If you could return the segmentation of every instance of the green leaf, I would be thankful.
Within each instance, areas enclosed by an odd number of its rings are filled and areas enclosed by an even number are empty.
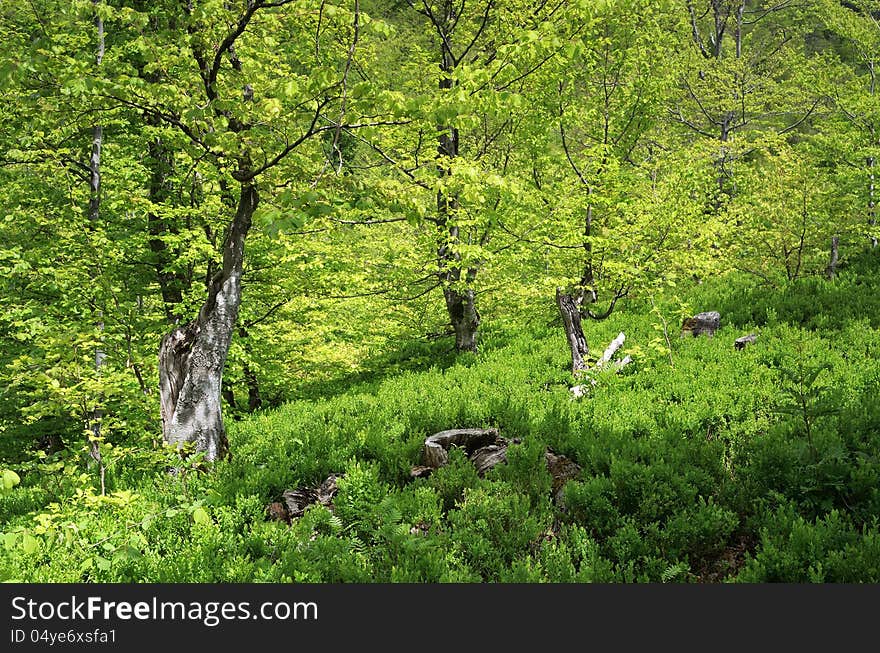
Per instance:
[[[193,510],[192,515],[194,522],[198,524],[208,524],[212,523],[209,515],[203,507],[199,506]]]
[[[125,545],[117,549],[113,554],[113,560],[117,561],[134,560],[141,558],[142,554],[140,550],[130,545]]]
[[[0,489],[5,492],[11,491],[16,486],[20,484],[20,478],[17,473],[11,470],[3,470],[0,476]]]
[[[32,555],[38,551],[39,547],[39,540],[31,535],[30,533],[24,532],[22,538],[21,544],[23,550],[26,555]]]

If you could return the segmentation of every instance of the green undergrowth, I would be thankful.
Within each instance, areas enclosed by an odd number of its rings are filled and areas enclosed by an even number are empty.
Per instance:
[[[621,330],[634,362],[619,373],[601,372],[586,397],[574,400],[565,341],[550,307],[526,329],[487,327],[479,354],[449,358],[447,342],[417,345],[396,357],[396,368],[323,386],[305,398],[228,425],[233,457],[206,475],[194,459],[182,467],[173,455],[135,444],[119,448],[107,474],[107,496],[100,496],[95,473],[76,450],[16,465],[20,482],[0,492],[0,579],[42,582],[880,582],[880,304],[875,263],[868,258],[843,270],[838,280],[804,279],[782,290],[762,289],[745,279],[708,281],[686,292],[684,302],[667,298],[648,305],[636,298],[606,321],[586,324],[595,355]],[[519,440],[508,449],[508,461],[480,478],[462,452],[453,449],[448,465],[427,478],[410,479],[426,435],[456,427],[497,427],[505,438]],[[291,524],[267,519],[266,506],[291,488],[316,485],[331,473],[344,474],[332,507],[313,506]],[[555,502],[543,453],[549,448],[577,462],[583,470]],[[722,326],[713,338],[680,338],[680,313],[721,310]],[[732,341],[745,333],[758,333],[757,343],[737,352]]]

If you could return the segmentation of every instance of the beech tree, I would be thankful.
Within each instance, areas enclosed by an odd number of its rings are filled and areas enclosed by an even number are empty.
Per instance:
[[[207,283],[207,294],[195,318],[175,328],[162,339],[159,351],[159,387],[164,439],[175,446],[190,442],[209,462],[225,455],[228,449],[221,412],[222,374],[239,313],[246,242],[259,203],[261,181],[276,174],[317,135],[360,127],[349,119],[349,73],[356,58],[361,16],[357,0],[351,8],[289,1],[249,0],[240,3],[200,2],[154,7],[138,14],[143,24],[160,15],[168,28],[143,33],[136,39],[141,53],[151,60],[151,68],[175,72],[150,81],[138,76],[109,80],[105,93],[115,101],[180,130],[188,139],[193,159],[211,167],[212,191],[224,197],[231,213],[219,239],[220,261]],[[276,34],[298,47],[274,49]],[[286,168],[286,173],[309,171],[301,154],[300,167]],[[382,124],[380,115],[362,124]]]

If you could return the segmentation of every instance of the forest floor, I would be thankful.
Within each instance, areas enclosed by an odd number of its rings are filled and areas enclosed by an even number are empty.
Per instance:
[[[770,290],[744,278],[708,281],[686,292],[686,307],[693,312],[719,310],[722,325],[713,337],[682,338],[676,328],[681,318],[668,304],[664,315],[636,298],[605,321],[585,325],[594,356],[621,331],[634,362],[621,370],[597,372],[587,397],[575,398],[564,336],[550,309],[519,326],[494,326],[488,318],[478,355],[453,356],[447,340],[415,344],[371,362],[372,371],[303,389],[303,399],[229,423],[232,458],[209,473],[145,445],[120,446],[107,471],[107,496],[100,496],[95,471],[76,448],[14,465],[22,483],[0,495],[0,579],[33,582],[763,582],[880,582],[880,263],[871,253],[846,265],[834,282],[812,277]],[[462,449],[450,449],[448,464],[419,479],[412,477],[428,435],[452,428],[495,428],[509,443],[505,461],[481,477]],[[290,515],[284,492],[318,485],[337,474],[332,493],[297,516]],[[556,494],[545,457],[548,450],[577,464],[579,472]],[[756,343],[737,351],[733,340],[752,332]]]

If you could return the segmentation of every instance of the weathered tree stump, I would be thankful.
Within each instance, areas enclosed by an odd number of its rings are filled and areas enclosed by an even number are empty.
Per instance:
[[[750,334],[737,338],[734,342],[734,346],[736,350],[743,350],[746,346],[755,342],[757,338],[757,334]]]
[[[316,502],[317,498],[316,492],[310,488],[301,488],[293,490],[287,490],[283,492],[282,497],[287,509],[288,514],[290,518],[298,518],[302,516],[308,506]]]
[[[562,455],[555,454],[552,450],[548,449],[545,454],[545,458],[548,470],[553,480],[552,485],[552,492],[554,501],[558,504],[561,504],[562,496],[562,490],[567,482],[576,478],[580,475],[582,469],[577,463]]]
[[[337,481],[340,476],[332,474],[326,478],[316,490],[316,499],[319,504],[326,506],[330,506],[338,490]]]
[[[448,463],[448,451],[453,445],[463,448],[470,457],[477,449],[494,444],[499,437],[497,428],[489,429],[454,429],[442,431],[428,437],[425,441],[423,451],[424,462],[425,466],[436,469]]]
[[[438,468],[448,464],[448,449],[453,446],[459,446],[468,452],[470,460],[480,477],[499,464],[508,462],[506,456],[509,445],[519,444],[520,440],[516,438],[510,441],[498,435],[498,429],[455,429],[437,433],[426,439],[424,452],[426,465],[413,466],[410,477],[417,478],[425,477]],[[554,502],[561,505],[561,493],[565,483],[578,477],[583,469],[578,464],[566,457],[547,449],[545,453],[545,462],[552,479],[552,494]]]
[[[504,444],[495,444],[480,448],[473,453],[469,458],[474,465],[479,476],[483,476],[496,465],[507,462],[506,454],[508,446],[505,442]]]
[[[434,468],[428,466],[420,465],[412,467],[410,474],[411,478],[425,478],[429,476],[434,470]]]
[[[290,523],[290,515],[285,505],[280,502],[274,502],[266,505],[266,515],[268,519],[273,520],[285,521],[285,522]]]
[[[332,507],[332,501],[338,491],[337,480],[344,475],[331,474],[322,483],[315,487],[303,487],[284,491],[282,495],[283,503],[276,502],[270,504],[265,508],[270,519],[285,519],[288,523],[291,519],[301,517],[308,506],[316,503],[328,507]]]
[[[720,322],[720,313],[716,311],[709,311],[700,313],[683,321],[681,332],[682,337],[690,335],[694,337],[702,335],[713,336],[715,331],[719,328]]]

